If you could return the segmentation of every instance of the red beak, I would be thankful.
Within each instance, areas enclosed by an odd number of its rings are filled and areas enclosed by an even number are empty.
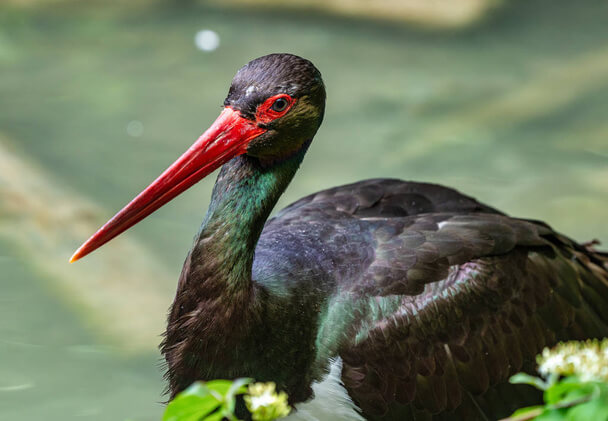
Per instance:
[[[246,152],[247,146],[251,140],[267,131],[258,127],[255,122],[240,116],[239,112],[226,107],[207,131],[177,160],[160,176],[104,225],[79,248],[71,257],[70,262],[74,262],[90,253],[140,221],[231,159]]]

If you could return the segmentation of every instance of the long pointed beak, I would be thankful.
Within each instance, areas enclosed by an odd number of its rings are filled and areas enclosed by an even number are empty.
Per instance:
[[[86,241],[71,257],[70,262],[74,262],[90,253],[137,223],[234,157],[245,153],[247,146],[251,140],[267,131],[259,127],[252,121],[241,117],[238,111],[226,107],[208,130],[203,133],[191,147],[153,182]]]

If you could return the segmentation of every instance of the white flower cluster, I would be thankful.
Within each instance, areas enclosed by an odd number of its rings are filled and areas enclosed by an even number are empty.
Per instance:
[[[608,337],[600,341],[595,339],[582,342],[573,341],[564,343],[560,343],[551,349],[547,348],[543,350],[542,354],[537,357],[538,369],[539,373],[546,377],[550,374],[556,374],[564,376],[576,376],[582,381],[608,381]]]
[[[244,397],[247,407],[251,413],[253,421],[269,421],[287,416],[290,412],[290,407],[288,403],[288,398],[285,392],[276,393],[276,387],[275,383],[270,382],[268,383],[256,383],[249,385],[248,395]]]

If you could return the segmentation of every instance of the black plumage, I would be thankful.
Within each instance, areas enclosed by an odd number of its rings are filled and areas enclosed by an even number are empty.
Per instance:
[[[342,377],[347,390],[369,419],[440,419],[453,420],[496,419],[538,399],[537,393],[527,386],[512,386],[505,381],[519,370],[534,371],[534,356],[559,340],[601,337],[608,335],[608,257],[556,233],[542,222],[511,218],[451,189],[429,184],[380,179],[365,181],[320,192],[300,200],[282,211],[265,226],[258,248],[273,250],[272,243],[293,235],[296,245],[278,258],[283,261],[303,250],[301,235],[311,223],[320,225],[311,236],[316,240],[319,232],[324,234],[322,238],[309,244],[317,261],[307,263],[320,271],[313,278],[332,273],[332,299],[328,312],[337,312],[345,328],[338,339],[324,332],[335,329],[334,323],[320,323],[320,338],[330,337],[325,353],[341,355],[344,363]]]
[[[184,265],[162,346],[171,396],[200,379],[247,377],[274,382],[296,404],[313,398],[311,384],[324,378],[332,359],[342,358],[342,384],[363,415],[369,420],[494,420],[539,398],[528,386],[510,385],[507,378],[520,370],[533,371],[535,354],[560,340],[608,336],[608,256],[555,232],[543,222],[513,218],[456,191],[439,185],[384,179],[368,180],[319,192],[295,202],[267,221],[274,205],[295,174],[324,116],[325,90],[320,73],[309,61],[290,54],[274,54],[253,60],[236,74],[220,117],[180,159],[77,251],[72,260],[80,258],[138,221],[223,163],[206,217]]]

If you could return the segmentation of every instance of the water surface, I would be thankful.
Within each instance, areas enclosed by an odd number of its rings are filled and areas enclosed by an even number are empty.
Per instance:
[[[234,72],[249,59],[272,52],[291,52],[310,58],[322,72],[329,92],[326,119],[299,173],[279,205],[283,205],[316,190],[369,177],[387,176],[449,184],[513,215],[544,220],[557,229],[581,241],[597,238],[608,243],[608,120],[608,34],[606,2],[586,1],[586,7],[564,1],[516,2],[477,27],[457,32],[420,31],[376,22],[304,14],[197,7],[185,10],[165,6],[69,4],[37,9],[0,6],[0,135],[20,154],[43,168],[55,184],[101,205],[105,213],[94,220],[101,223],[134,196],[194,141],[217,115]],[[87,309],[78,307],[79,298],[57,288],[57,274],[48,275],[31,247],[19,249],[9,240],[0,244],[2,283],[0,418],[27,420],[110,419],[158,419],[162,387],[154,344],[145,351],[125,356],[85,321]],[[175,277],[167,277],[162,289],[172,289],[185,255],[206,208],[213,181],[212,176],[132,230],[128,235],[146,246],[148,261],[160,262]],[[200,29],[210,29],[220,34],[220,48],[208,54],[195,49],[194,36]],[[102,259],[111,255],[110,244],[86,259]],[[148,328],[161,333],[162,325],[156,324]],[[68,246],[77,247],[76,238]]]

